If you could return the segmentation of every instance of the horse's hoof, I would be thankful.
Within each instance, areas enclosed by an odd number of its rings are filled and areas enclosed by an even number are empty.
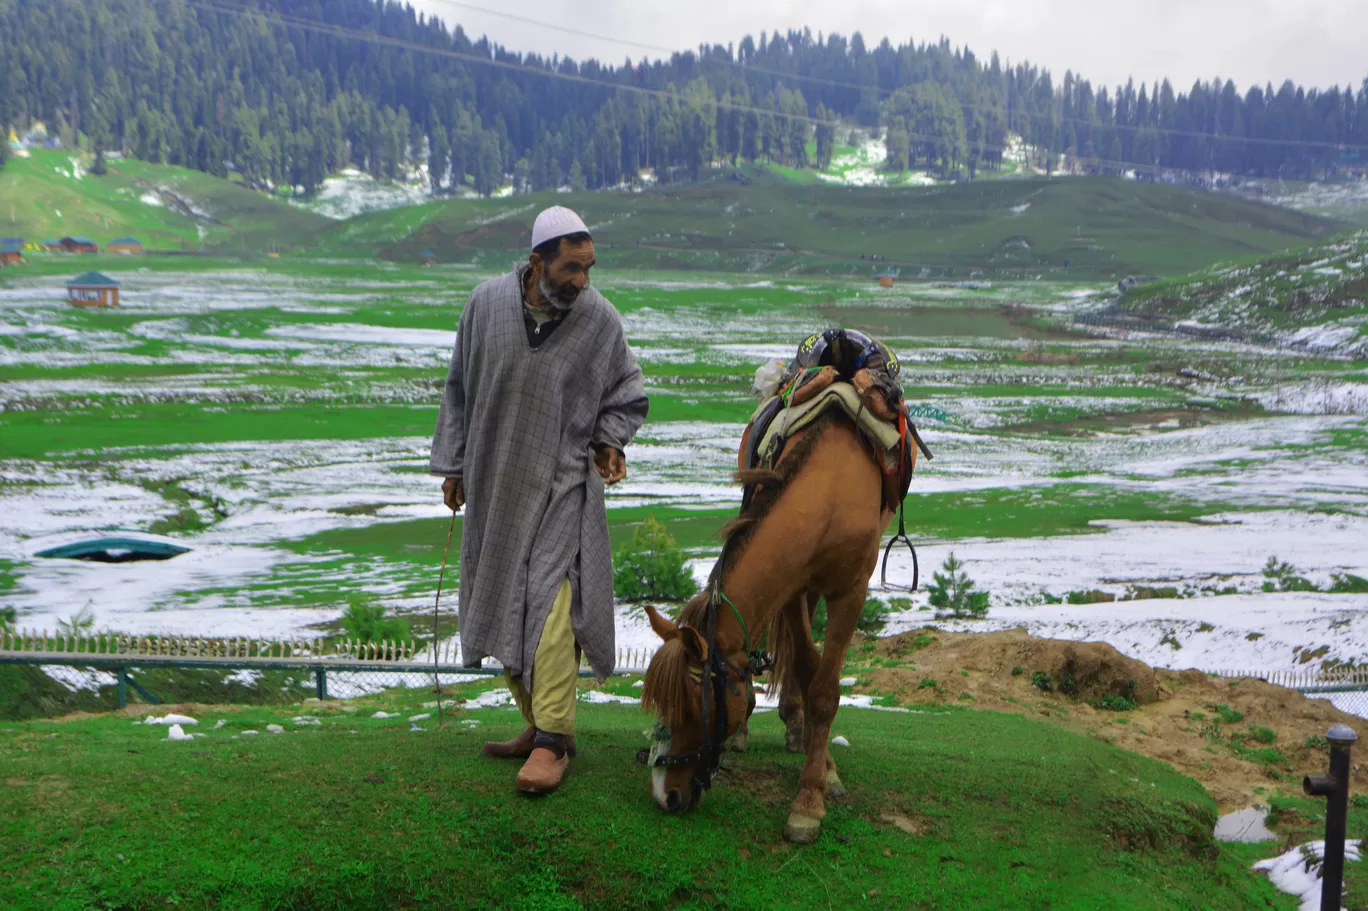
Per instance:
[[[841,799],[847,796],[847,791],[836,773],[833,769],[827,774],[825,785],[825,796],[834,799]]]
[[[729,745],[729,749],[734,752],[743,753],[747,752],[747,739],[743,737],[739,737],[734,739]]]
[[[795,811],[791,812],[785,825],[783,833],[786,840],[796,844],[810,844],[818,838],[821,826],[821,820],[805,814]]]

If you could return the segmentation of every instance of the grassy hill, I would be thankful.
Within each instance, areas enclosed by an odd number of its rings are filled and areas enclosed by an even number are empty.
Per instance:
[[[1294,908],[1295,902],[1248,868],[1254,859],[1278,853],[1275,845],[1221,845],[1211,838],[1216,806],[1199,785],[1157,761],[1024,718],[952,707],[917,715],[842,709],[834,728],[851,746],[833,748],[850,797],[830,803],[821,839],[802,849],[783,842],[780,832],[803,760],[785,752],[777,713],[755,716],[749,753],[734,755],[699,809],[684,818],[664,815],[649,798],[647,772],[632,760],[648,722],[636,706],[584,705],[579,712],[579,754],[559,792],[537,800],[521,797],[511,787],[517,765],[480,756],[480,741],[514,736],[518,716],[504,708],[448,711],[440,731],[420,689],[339,703],[253,708],[172,707],[199,718],[194,743],[167,742],[165,727],[134,727],[128,714],[17,723],[0,745],[7,778],[0,799],[9,837],[0,904],[9,909],[196,907],[250,909],[515,908],[527,911],[591,908],[966,908],[1146,911],[1177,908]],[[456,694],[456,705],[490,684],[472,684]],[[629,680],[613,680],[609,688],[635,694]],[[286,733],[266,734],[267,723],[281,723]],[[371,718],[382,707],[399,717]],[[408,716],[425,712],[413,731]]]
[[[0,236],[21,236],[32,242],[68,235],[87,235],[102,245],[116,236],[134,235],[150,250],[217,250],[265,252],[273,243],[288,248],[330,223],[326,218],[298,209],[237,184],[198,171],[128,159],[108,161],[108,173],[101,177],[88,173],[89,158],[58,149],[32,149],[28,157],[12,157],[0,173]]]
[[[1368,232],[1358,232],[1324,244],[1259,260],[1251,264],[1224,264],[1183,277],[1134,287],[1110,304],[1105,311],[1168,326],[1278,338],[1309,349],[1347,353],[1368,349]]]
[[[547,194],[490,200],[449,200],[401,210],[370,213],[338,224],[319,234],[317,250],[332,253],[369,254],[413,262],[421,249],[432,249],[441,261],[476,262],[523,253],[536,210],[558,202],[573,206],[583,214],[616,268],[641,267],[866,275],[888,267],[905,277],[1032,277],[1049,271],[1084,278],[1123,276],[1137,272],[1184,273],[1223,259],[1255,257],[1307,244],[1339,228],[1332,220],[1214,193],[1105,178],[1000,180],[921,188],[852,188],[787,182],[772,174],[736,172],[703,185],[658,188],[643,193]]]

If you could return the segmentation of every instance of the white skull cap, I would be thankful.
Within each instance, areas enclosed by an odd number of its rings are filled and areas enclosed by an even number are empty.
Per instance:
[[[553,206],[542,211],[536,218],[532,233],[532,248],[536,248],[545,242],[580,232],[589,233],[587,227],[579,215],[570,209],[562,206]]]

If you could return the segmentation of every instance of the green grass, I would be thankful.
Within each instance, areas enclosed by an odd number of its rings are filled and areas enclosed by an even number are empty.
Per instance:
[[[437,408],[425,406],[344,405],[334,406],[320,404],[243,406],[214,411],[192,403],[155,403],[86,410],[7,412],[0,416],[0,458],[35,458],[84,455],[126,447],[146,452],[145,447],[281,439],[307,440],[383,438],[432,434]],[[134,421],[138,429],[133,436],[119,421]]]
[[[924,266],[930,277],[968,277],[976,270],[990,276],[1034,278],[1039,273],[1064,274],[1078,279],[1146,272],[1186,272],[1221,259],[1256,256],[1307,244],[1338,226],[1335,222],[1226,195],[1104,178],[1072,178],[977,182],[924,188],[852,188],[784,181],[759,181],[744,187],[724,179],[698,185],[660,188],[640,194],[584,194],[553,199],[577,208],[594,230],[599,249],[619,267],[767,271],[869,275],[876,266],[860,255],[879,255],[881,262],[916,277]],[[523,250],[533,213],[553,196],[521,196],[495,200],[452,200],[409,209],[365,215],[340,223],[319,236],[319,251],[375,254],[415,262],[419,249],[433,248],[440,262],[498,262]]]
[[[1224,848],[1210,838],[1216,808],[1198,785],[1154,761],[1018,717],[963,710],[916,716],[844,710],[835,725],[853,744],[836,755],[850,798],[831,805],[819,843],[801,849],[786,844],[779,833],[796,787],[802,757],[785,753],[776,715],[756,716],[750,753],[733,757],[700,808],[682,819],[662,814],[649,798],[647,774],[632,759],[647,721],[634,707],[583,707],[577,733],[581,753],[559,793],[540,799],[521,798],[511,787],[516,765],[482,758],[478,742],[516,733],[515,715],[501,708],[460,714],[483,723],[468,730],[449,711],[446,729],[412,732],[404,718],[430,696],[417,692],[370,699],[354,714],[307,707],[199,712],[204,737],[193,743],[166,743],[164,728],[133,727],[126,716],[11,724],[0,736],[7,786],[0,790],[7,876],[0,885],[0,905],[8,909],[148,909],[168,906],[233,909],[512,908],[878,908],[1129,909],[1294,907],[1248,867],[1253,851]],[[302,712],[322,715],[322,727],[294,727],[289,718]],[[367,717],[381,706],[404,714],[386,722]],[[283,723],[290,734],[265,734],[270,722]],[[249,727],[263,734],[230,739]]]
[[[86,235],[102,246],[111,238],[128,235],[138,238],[148,250],[168,251],[227,250],[265,253],[272,243],[291,248],[330,223],[328,219],[293,207],[235,183],[188,169],[127,159],[109,161],[106,176],[89,175],[90,157],[62,150],[34,149],[27,158],[12,157],[0,175],[0,233],[36,242],[68,235]],[[168,206],[143,202],[143,196],[165,187],[211,217],[203,219]],[[73,175],[72,158],[80,162],[81,178]]]

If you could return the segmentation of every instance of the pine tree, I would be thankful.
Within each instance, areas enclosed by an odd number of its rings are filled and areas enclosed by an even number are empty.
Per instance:
[[[948,612],[955,617],[981,617],[986,614],[989,607],[989,593],[974,590],[975,584],[963,570],[963,563],[956,558],[952,552],[943,564],[941,570],[933,574],[933,583],[928,586],[929,602],[932,607]]]

